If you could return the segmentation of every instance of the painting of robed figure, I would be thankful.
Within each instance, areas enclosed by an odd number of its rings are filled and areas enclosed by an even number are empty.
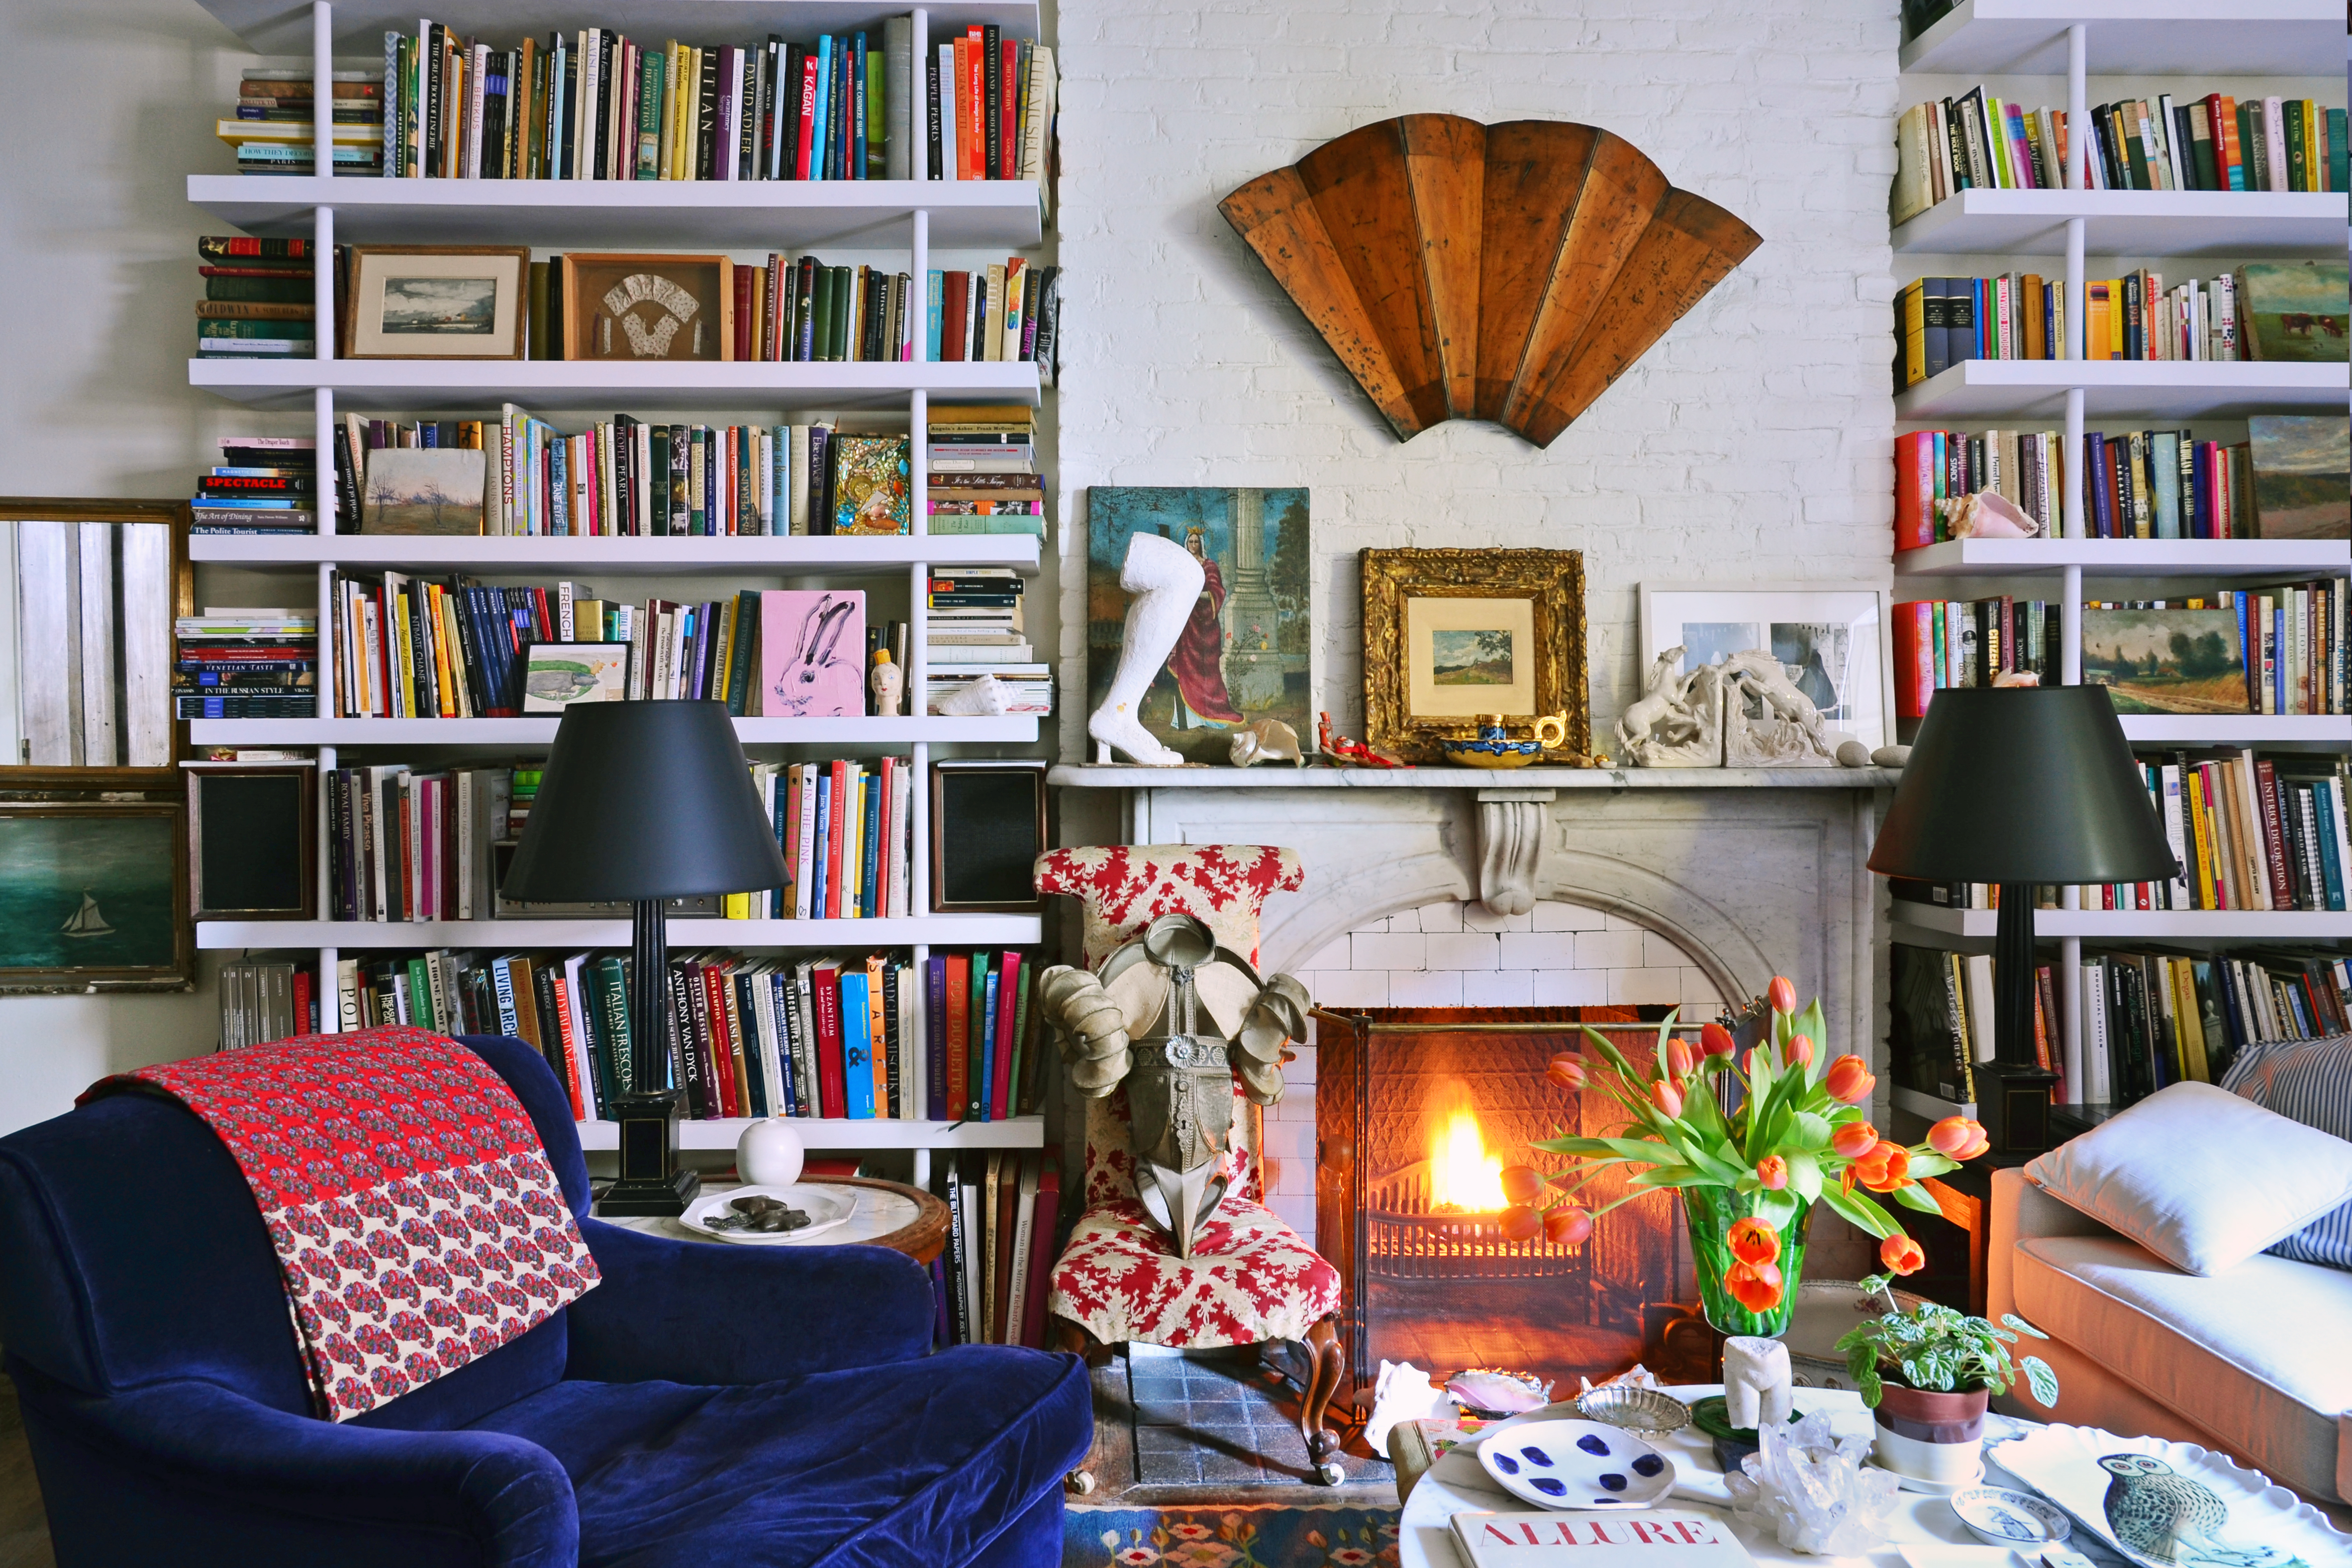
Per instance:
[[[1181,546],[1202,563],[1203,585],[1165,667],[1146,693],[1139,716],[1151,735],[1192,762],[1225,764],[1234,731],[1267,718],[1286,721],[1309,748],[1314,735],[1310,668],[1308,490],[1303,488],[1269,489],[1093,487],[1088,493],[1088,707],[1101,702],[1118,663],[1128,599],[1118,582],[1131,538],[1141,531]]]

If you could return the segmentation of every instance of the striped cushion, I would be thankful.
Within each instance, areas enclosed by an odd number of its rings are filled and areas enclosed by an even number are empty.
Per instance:
[[[2266,1109],[2315,1130],[2352,1142],[2352,1035],[2306,1041],[2285,1041],[2250,1047],[2230,1066],[2221,1086]],[[2352,1270],[2352,1204],[2346,1204],[2267,1249],[2269,1253],[2291,1259]]]

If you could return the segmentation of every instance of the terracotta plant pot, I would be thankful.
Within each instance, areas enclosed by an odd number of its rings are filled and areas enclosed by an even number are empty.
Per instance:
[[[1990,1396],[1985,1389],[1953,1394],[1922,1391],[1889,1383],[1882,1384],[1881,1399],[1874,1411],[1875,1435],[1873,1456],[1879,1466],[1899,1476],[1942,1485],[1958,1485],[1973,1481],[1981,1472],[1981,1431]]]

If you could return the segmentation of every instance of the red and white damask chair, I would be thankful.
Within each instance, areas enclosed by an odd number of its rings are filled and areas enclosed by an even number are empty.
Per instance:
[[[1107,1346],[1133,1342],[1193,1350],[1296,1341],[1307,1348],[1310,1370],[1299,1423],[1310,1459],[1322,1480],[1339,1480],[1339,1437],[1322,1424],[1345,1365],[1334,1324],[1343,1300],[1339,1272],[1265,1205],[1260,1109],[1244,1099],[1235,1108],[1230,1186],[1187,1259],[1178,1258],[1137,1197],[1125,1089],[1106,1099],[1085,1099],[1084,1210],[1053,1274],[1050,1303],[1055,1347],[1097,1357]],[[1040,856],[1034,873],[1039,893],[1075,895],[1085,903],[1084,963],[1095,970],[1157,916],[1181,912],[1202,921],[1220,945],[1259,962],[1259,914],[1268,895],[1302,887],[1303,871],[1295,851],[1265,846],[1170,846],[1072,847]]]

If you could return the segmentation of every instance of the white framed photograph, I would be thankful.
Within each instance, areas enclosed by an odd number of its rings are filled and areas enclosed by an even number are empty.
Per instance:
[[[1637,668],[1645,675],[1659,654],[1679,646],[1685,650],[1679,671],[1685,673],[1749,650],[1769,651],[1780,661],[1790,680],[1814,705],[1829,727],[1853,736],[1874,750],[1893,742],[1893,689],[1888,641],[1889,592],[1876,586],[1766,583],[1736,589],[1644,583],[1639,590],[1640,647]]]
[[[618,701],[626,700],[631,655],[630,643],[600,642],[536,643],[524,648],[523,713],[558,713],[574,702]]]
[[[355,247],[352,253],[348,296],[339,321],[343,358],[520,359],[524,353],[530,259],[528,247]]]

